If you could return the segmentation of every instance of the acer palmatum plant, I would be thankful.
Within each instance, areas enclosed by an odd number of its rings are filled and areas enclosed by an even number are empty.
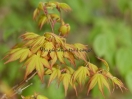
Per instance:
[[[26,67],[25,76],[23,81],[11,90],[15,93],[11,95],[10,96],[6,95],[2,98],[13,98],[19,91],[23,91],[26,88],[31,85],[31,84],[25,87],[23,87],[26,83],[36,75],[38,75],[41,81],[44,82],[43,78],[47,75],[50,75],[49,79],[48,86],[50,86],[50,83],[55,79],[57,79],[58,84],[63,83],[65,91],[65,96],[67,93],[68,87],[71,85],[74,89],[77,96],[77,94],[76,85],[79,84],[81,86],[85,84],[83,83],[87,83],[87,94],[89,94],[90,90],[94,88],[97,83],[98,86],[100,91],[104,96],[103,90],[104,86],[111,92],[110,82],[112,81],[113,85],[113,90],[115,86],[118,86],[122,91],[122,89],[126,89],[121,81],[117,78],[112,75],[109,71],[109,66],[107,62],[103,59],[99,58],[96,58],[103,62],[106,67],[106,69],[98,68],[98,66],[97,66],[92,63],[88,61],[88,57],[87,53],[89,50],[88,46],[80,43],[71,44],[67,43],[66,38],[68,35],[70,31],[70,25],[63,20],[61,16],[61,12],[63,11],[67,12],[71,10],[70,6],[65,3],[53,2],[48,2],[46,3],[40,2],[38,6],[34,11],[33,15],[33,19],[38,21],[38,25],[40,29],[47,23],[51,26],[51,31],[47,32],[46,31],[43,35],[39,35],[35,33],[31,32],[27,32],[21,35],[22,42],[21,42],[13,47],[4,58],[6,60],[5,64],[16,60],[19,60],[19,62],[24,62],[24,66]],[[34,95],[26,97],[22,96],[23,99],[48,99],[44,96],[42,96],[36,93]],[[85,62],[80,67],[79,65],[77,71],[75,68],[76,64],[75,61],[79,61],[81,60]],[[58,33],[55,33],[54,28],[55,24],[60,22],[60,26],[58,30]],[[55,13],[51,13],[48,11],[55,9],[59,12],[59,15]],[[66,65],[68,64],[64,61],[67,59],[71,64],[72,65]]]

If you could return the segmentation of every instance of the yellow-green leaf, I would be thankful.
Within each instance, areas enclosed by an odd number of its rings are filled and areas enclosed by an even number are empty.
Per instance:
[[[43,16],[40,16],[38,23],[38,24],[40,28],[40,30],[43,26],[48,20],[48,19],[45,15],[41,15]]]
[[[64,60],[64,53],[62,49],[60,48],[58,48],[56,52],[57,54],[57,56],[60,62],[64,64],[65,63]]]
[[[112,80],[113,84],[118,86],[121,90],[122,91],[123,91],[122,88],[126,89],[128,88],[125,88],[124,84],[120,81],[122,80],[117,79],[119,78],[113,77]],[[114,85],[114,87],[115,87],[115,86]]]
[[[5,63],[5,64],[9,62],[16,61],[14,60],[20,59],[20,62],[24,61],[27,57],[30,57],[32,53],[31,52],[28,48],[14,48],[16,49],[11,49],[11,50],[7,55],[5,58],[9,58]]]
[[[68,12],[66,11],[71,11],[71,10],[70,6],[65,3],[59,3],[59,8],[60,8],[65,11]]]
[[[93,72],[94,73],[96,73],[98,71],[98,67],[95,65],[89,62],[88,61],[88,66],[89,70]]]
[[[60,22],[60,16],[57,14],[52,14],[54,13],[50,14],[50,16],[52,20],[57,20],[55,21]]]
[[[44,58],[40,58],[40,61],[45,67],[50,69],[51,67],[48,61],[49,60],[47,60]]]
[[[51,52],[50,53],[50,57],[52,58],[51,61],[51,67],[55,64],[57,60],[57,56],[55,52],[53,51]]]
[[[52,1],[45,3],[46,8],[52,9],[56,7],[56,3]]]
[[[64,53],[64,57],[68,59],[72,65],[76,66],[75,62],[75,58],[73,54],[71,52],[65,51]]]
[[[65,95],[67,95],[67,91],[70,83],[71,81],[71,75],[67,73],[64,74],[63,73],[59,79],[59,82],[61,82],[61,80],[64,86],[65,91]]]
[[[66,73],[68,73],[72,75],[74,73],[74,69],[69,66],[65,66]]]
[[[52,81],[57,77],[58,79],[60,77],[61,73],[60,69],[56,68],[52,68],[52,74],[51,72],[50,78],[48,84],[48,86],[51,82]]]
[[[25,63],[26,67],[25,80],[29,74],[35,69],[36,65],[36,60],[37,56],[36,55],[32,55]]]
[[[44,67],[39,57],[35,59],[39,62],[36,62],[36,68],[39,78],[40,76],[41,81],[43,81],[44,71]]]
[[[38,8],[36,8],[33,13],[33,19],[37,19],[36,18],[40,11]]]
[[[88,93],[86,94],[89,94],[90,90],[93,89],[93,88],[96,84],[98,80],[98,77],[95,73],[95,75],[91,77],[88,83],[89,85],[88,89]]]
[[[38,7],[39,10],[43,10],[44,4],[43,2],[39,2]]]
[[[41,55],[37,54],[37,55],[35,54],[31,56],[25,63],[25,64],[27,68],[26,69],[25,80],[26,78],[32,71],[36,69],[38,74],[38,75],[43,82],[44,71],[44,67],[49,68],[50,68],[50,66],[47,60],[39,56]]]
[[[74,45],[75,49],[74,54],[75,54],[77,58],[84,60],[86,63],[87,61],[87,55],[86,51],[88,50],[86,45],[80,44],[82,43],[77,43],[75,44]]]
[[[83,83],[84,83],[85,79],[86,81],[87,76],[91,76],[90,75],[88,68],[83,66],[81,66],[74,72],[73,76],[73,80],[75,80],[73,81],[78,80],[80,85]]]
[[[109,91],[110,93],[110,87],[108,82],[105,76],[99,73],[97,73],[93,75],[90,79],[88,84],[89,84],[88,90],[88,94],[90,90],[93,89],[94,86],[98,83],[99,90],[100,90],[103,96],[104,96],[103,89],[104,85]]]
[[[23,40],[30,40],[35,38],[39,36],[38,34],[31,32],[28,32],[24,33],[24,34],[20,36]]]

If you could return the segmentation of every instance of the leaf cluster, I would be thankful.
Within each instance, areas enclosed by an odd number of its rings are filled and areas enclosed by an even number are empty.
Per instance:
[[[61,16],[61,13],[62,10],[66,11],[70,11],[71,9],[67,4],[63,3],[54,2],[50,2],[44,3],[40,2],[38,6],[35,10],[33,14],[33,19],[35,20],[38,16],[38,24],[40,28],[41,29],[45,23],[49,23],[51,26],[52,32],[46,32],[42,35],[39,35],[33,32],[27,32],[21,35],[22,42],[14,46],[8,53],[5,57],[7,60],[4,64],[17,60],[19,60],[19,62],[24,62],[24,66],[26,66],[25,79],[27,79],[28,75],[32,74],[33,71],[37,71],[37,74],[42,82],[45,75],[50,75],[48,86],[55,79],[57,79],[58,84],[63,83],[65,91],[65,96],[67,93],[67,91],[70,84],[74,89],[77,95],[76,85],[78,84],[83,86],[87,79],[88,80],[87,85],[88,92],[89,94],[90,90],[94,88],[96,84],[98,85],[99,89],[103,95],[103,89],[104,85],[111,93],[110,85],[110,81],[113,83],[114,87],[117,86],[122,90],[123,88],[126,89],[121,81],[117,78],[112,75],[109,71],[109,66],[107,62],[103,59],[99,58],[98,59],[103,62],[106,67],[106,70],[100,68],[92,63],[89,62],[87,58],[88,56],[87,52],[89,48],[88,47],[87,45],[84,45],[80,43],[71,44],[67,43],[66,38],[69,32],[70,32],[70,28],[69,24],[65,24]],[[59,35],[55,34],[54,31],[54,26],[57,21],[61,24],[59,30],[58,28]],[[81,60],[83,61],[85,65],[81,65],[77,70],[74,67],[76,66],[76,62],[74,61],[79,61]],[[53,9],[57,9],[57,10],[60,14],[60,15],[58,15],[54,13],[48,13],[50,12],[48,11]],[[73,68],[71,66],[67,65],[66,60],[74,66]],[[39,16],[40,12],[40,10],[43,14]],[[40,99],[39,96],[37,96],[37,99]]]

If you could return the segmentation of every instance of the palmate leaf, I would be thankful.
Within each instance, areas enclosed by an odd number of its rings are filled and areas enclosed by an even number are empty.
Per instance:
[[[77,96],[77,92],[75,84],[72,80],[72,75],[68,73],[64,73],[63,75],[62,73],[59,79],[59,85],[61,81],[62,82],[65,90],[65,97],[67,95],[67,91],[69,86],[69,84],[73,87],[76,93]]]
[[[72,75],[73,74],[75,70],[69,66],[65,66],[65,68],[64,68],[67,74],[68,73]]]
[[[43,12],[44,3],[43,2],[39,2],[38,7],[34,10],[33,15],[33,17],[34,21],[39,14],[42,9]]]
[[[31,32],[27,32],[23,34],[20,36],[23,40],[30,40],[35,38],[39,36],[38,34]]]
[[[61,9],[67,12],[67,11],[71,11],[71,9],[69,5],[65,3],[60,3],[59,6]]]
[[[53,50],[51,53],[50,51],[50,55],[51,59],[50,61],[51,63],[51,67],[56,63],[57,59],[57,55]]]
[[[40,28],[41,29],[42,28],[44,24],[48,22],[48,18],[44,15],[41,15],[39,18],[38,25]]]
[[[33,48],[37,46],[41,46],[40,45],[42,46],[45,41],[46,36],[45,38],[45,36],[41,36],[32,32],[28,32],[26,33],[22,35],[21,34],[21,38],[25,41],[25,46],[31,46],[29,47]]]
[[[33,48],[37,46],[42,46],[43,45],[45,41],[45,37],[43,36],[39,36],[35,38],[27,41],[25,44],[25,46],[31,46],[31,48]]]
[[[88,50],[87,46],[80,43],[75,43],[77,44],[74,44],[75,49],[74,53],[76,57],[85,61],[86,63],[87,61],[87,55],[86,51]]]
[[[90,73],[87,67],[81,66],[74,72],[73,77],[73,81],[76,81],[77,80],[81,86],[82,82],[83,84],[86,79],[88,75],[89,77],[90,75]]]
[[[36,8],[33,13],[33,19],[35,20],[38,15],[39,15],[40,11],[38,8]]]
[[[69,44],[65,43],[66,44],[62,47],[65,49],[66,49],[66,51],[73,53],[75,50],[75,46],[73,44]]]
[[[64,38],[59,36],[53,33],[50,34],[55,38],[56,43],[60,45],[60,46],[64,46],[65,44],[64,40],[66,39]]]
[[[71,52],[65,51],[64,53],[64,57],[68,59],[72,65],[76,66],[75,62],[75,58],[73,54]]]
[[[47,60],[41,57],[39,56],[41,55],[36,54],[38,55],[35,54],[31,56],[25,63],[26,69],[25,78],[26,80],[26,78],[32,71],[36,69],[38,74],[38,75],[43,82],[44,68],[44,67],[49,68],[50,68],[50,66]]]
[[[95,65],[89,62],[88,61],[88,66],[89,70],[93,73],[96,73],[98,71],[98,67]]]
[[[38,7],[39,10],[43,10],[44,6],[44,3],[43,2],[39,2]]]
[[[26,58],[31,56],[32,55],[31,51],[27,48],[14,48],[16,49],[11,49],[11,51],[9,52],[5,58],[9,58],[5,63],[5,64],[16,60],[19,59],[20,61],[21,62],[25,60]]]
[[[52,70],[52,72],[49,79],[48,86],[50,85],[51,81],[52,81],[57,77],[58,79],[61,75],[61,73],[60,69],[56,68],[52,68],[51,72]]]
[[[88,83],[89,85],[88,90],[88,94],[92,88],[93,90],[93,88],[97,83],[99,88],[99,89],[104,96],[103,90],[103,87],[106,86],[106,87],[109,91],[110,93],[110,87],[108,81],[107,83],[107,78],[103,75],[99,73],[97,73],[91,77]]]
[[[64,49],[58,48],[56,51],[57,56],[60,62],[64,64],[65,64],[64,59],[64,52],[62,50]]]
[[[46,8],[51,9],[55,8],[56,7],[56,3],[52,1],[45,3]]]
[[[112,80],[114,86],[114,88],[116,84],[120,89],[123,93],[123,90],[122,89],[128,90],[126,89],[128,88],[125,88],[124,84],[120,81],[122,80],[117,79],[119,78],[114,77],[110,80]]]
[[[61,9],[67,12],[67,11],[71,11],[71,10],[70,6],[65,3],[58,3],[57,1],[56,5],[57,3],[57,8],[59,12],[60,10]]]
[[[62,80],[62,82],[64,86],[65,91],[65,95],[67,95],[67,91],[70,83],[71,83],[71,75],[67,73],[65,73],[61,75],[59,79],[59,84]]]
[[[53,52],[55,48],[52,42],[46,41],[43,45],[43,51],[41,56],[44,56],[42,57],[47,56],[47,55],[51,50],[51,53],[53,49]]]
[[[44,32],[44,35],[48,41],[52,41],[53,44],[56,44],[56,46],[59,45],[60,46],[64,46],[65,45],[65,41],[64,43],[65,38],[59,36],[55,34],[50,32],[46,32],[45,34]]]
[[[67,11],[71,11],[71,9],[69,5],[65,3],[53,2],[54,1],[46,3],[45,4],[46,8],[51,8],[49,9],[57,8],[58,10],[59,12],[60,10],[61,9],[67,12]]]

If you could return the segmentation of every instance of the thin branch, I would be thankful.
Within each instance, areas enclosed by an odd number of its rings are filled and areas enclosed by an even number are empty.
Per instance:
[[[18,84],[13,87],[12,87],[10,91],[12,91],[13,89],[14,93],[11,97],[10,95],[8,98],[6,94],[2,94],[4,95],[0,98],[2,99],[6,99],[11,98],[12,99],[12,97],[13,97],[18,93],[21,91],[22,91],[28,87],[32,85],[32,83],[29,85],[23,88],[23,87],[27,82],[28,84],[28,81],[32,79],[37,73],[37,71],[35,70],[30,74],[28,75],[26,80],[23,80]]]

